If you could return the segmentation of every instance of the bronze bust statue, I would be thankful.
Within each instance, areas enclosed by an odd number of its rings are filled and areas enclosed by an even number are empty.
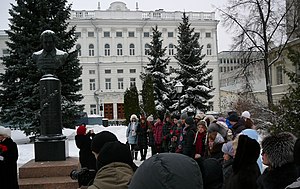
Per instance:
[[[45,74],[50,74],[54,75],[55,71],[65,62],[68,55],[67,53],[56,48],[55,47],[55,41],[56,43],[55,36],[55,32],[54,32],[50,30],[45,30],[41,35],[41,40],[43,45],[43,49],[39,51],[33,53],[32,57],[34,62],[36,62],[38,69],[41,71]]]

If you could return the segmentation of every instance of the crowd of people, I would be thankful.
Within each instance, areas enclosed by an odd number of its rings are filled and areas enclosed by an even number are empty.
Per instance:
[[[91,141],[92,151],[96,158],[98,171],[94,180],[90,186],[81,186],[81,188],[93,189],[98,188],[128,188],[133,189],[171,188],[177,189],[186,187],[200,189],[285,189],[300,188],[300,141],[292,133],[284,132],[265,136],[260,143],[258,134],[248,111],[244,111],[240,116],[235,112],[230,112],[227,118],[217,117],[200,113],[194,116],[184,113],[180,115],[161,115],[154,119],[152,115],[144,116],[131,115],[129,124],[126,131],[127,144],[123,144],[111,133],[104,131],[95,135]],[[139,153],[142,163],[138,168],[133,161],[138,159]],[[149,146],[151,150],[151,157],[146,159]]]

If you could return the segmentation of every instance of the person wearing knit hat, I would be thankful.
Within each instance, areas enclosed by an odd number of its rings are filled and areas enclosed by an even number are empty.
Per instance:
[[[92,143],[91,135],[92,137],[95,135],[93,131],[93,130],[87,134],[86,131],[86,127],[82,125],[78,127],[76,132],[77,134],[75,137],[75,143],[77,147],[79,150],[79,160],[81,167],[82,168],[86,168],[95,170],[96,168],[96,160],[92,152],[91,147],[91,141]]]
[[[195,148],[195,159],[199,159],[200,157],[204,157],[205,151],[205,144],[206,140],[207,130],[206,122],[204,120],[200,120],[197,125],[197,130],[195,136],[194,142]]]
[[[294,163],[293,155],[296,138],[293,134],[286,132],[274,134],[268,136],[263,139],[262,144],[262,159],[264,164],[268,166],[263,173],[259,178],[257,182],[258,182],[259,188],[266,188],[279,189],[284,188],[293,182],[298,178],[298,173],[296,165]]]
[[[1,188],[13,189],[17,189],[19,188],[18,183],[17,164],[18,156],[18,150],[17,145],[11,138],[11,130],[2,126],[0,126],[0,172],[1,184]]]
[[[232,126],[231,129],[233,134],[233,138],[235,138],[242,130],[246,129],[246,128],[244,124],[244,119],[240,119],[236,114],[232,114],[227,118]]]
[[[189,117],[187,113],[185,112],[181,114],[180,118],[183,124],[185,124],[185,120]]]
[[[182,145],[183,154],[193,158],[195,157],[195,148],[194,141],[196,132],[196,128],[195,127],[193,118],[190,116],[185,119],[185,125],[183,129],[183,147]]]
[[[234,154],[233,144],[232,141],[230,141],[228,142],[223,144],[222,149],[223,154],[224,152],[222,165],[223,175],[223,186],[226,186],[228,181],[230,177],[233,172],[232,166],[233,164],[234,158],[233,160]]]
[[[100,150],[101,150],[105,143],[109,142],[118,141],[118,138],[112,133],[108,131],[103,131],[101,132],[96,134],[92,140],[91,147],[92,151],[97,154],[99,154]]]
[[[114,141],[112,142],[106,142],[101,149],[97,158],[99,169],[96,174],[95,178],[93,181],[92,185],[87,188],[89,189],[103,188],[108,189],[121,189],[128,188],[128,186],[136,168],[131,156],[131,153],[128,146],[118,141]]]
[[[242,111],[241,117],[250,119],[250,115],[252,115],[248,112],[250,111],[244,111],[243,113]]]

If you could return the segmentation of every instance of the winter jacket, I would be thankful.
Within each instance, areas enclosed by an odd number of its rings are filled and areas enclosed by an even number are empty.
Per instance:
[[[244,119],[242,119],[240,118],[237,123],[233,125],[231,129],[233,133],[234,138],[240,133],[247,128],[244,126]]]
[[[225,189],[225,188],[230,177],[233,172],[233,171],[232,167],[234,159],[230,158],[232,159],[226,160],[228,161],[223,161],[222,167],[223,169],[223,189]]]
[[[152,147],[155,146],[155,143],[153,134],[154,130],[154,126],[152,122],[148,121],[147,122],[148,131],[147,129],[148,137],[148,146]]]
[[[168,121],[164,123],[162,130],[162,146],[163,152],[169,152],[170,136],[170,132],[172,128],[172,123]]]
[[[147,149],[148,147],[147,142],[148,144],[147,139],[147,129],[148,129],[146,125],[146,123],[140,123],[139,125],[138,123],[137,131],[137,135],[138,143],[137,143],[140,149]]]
[[[265,170],[261,176],[259,177],[257,181],[258,185],[258,189],[283,189],[294,182],[298,177],[298,173],[296,167],[294,163],[288,163],[280,167],[272,169],[269,168],[265,169]]]
[[[76,135],[75,138],[75,142],[78,149],[79,147],[79,161],[81,165],[81,167],[86,167],[89,169],[97,170],[96,169],[96,159],[93,153],[92,154],[91,145],[91,141],[92,141],[89,135]]]
[[[128,125],[126,133],[127,140],[128,144],[137,144],[137,128],[139,127],[138,124],[140,123],[136,122],[130,122]]]
[[[0,154],[1,157],[0,162],[0,181],[1,179],[0,186],[1,188],[10,189],[17,189],[19,188],[18,184],[17,165],[18,155],[18,151],[16,143],[10,138],[5,138],[0,144],[6,147],[8,151],[2,152]]]
[[[194,143],[195,135],[196,134],[194,125],[190,125],[190,126],[184,128],[183,131],[183,147],[182,145],[183,150],[182,152],[183,154],[188,156],[194,158],[195,154],[195,147]]]
[[[89,189],[127,189],[133,174],[133,171],[131,167],[127,164],[119,162],[113,162],[103,167],[97,172],[96,176],[92,185],[87,188]]]
[[[203,188],[206,189],[220,189],[222,188],[223,180],[222,166],[216,159],[212,158],[204,159],[205,158],[201,158],[197,160],[197,164],[198,163],[202,173],[203,183]]]
[[[204,156],[205,150],[206,133],[207,132],[201,133],[198,131],[197,130],[194,142],[195,146],[195,153],[197,154],[201,154],[199,155]]]
[[[157,145],[161,145],[162,143],[162,136],[163,122],[158,122],[154,124],[154,136],[155,144]]]
[[[184,155],[175,153],[160,153],[162,154],[157,154],[144,161],[141,165],[137,170],[134,175],[129,186],[129,189],[180,189],[184,188],[193,189],[203,189],[203,185],[202,176],[200,169],[195,160]]]

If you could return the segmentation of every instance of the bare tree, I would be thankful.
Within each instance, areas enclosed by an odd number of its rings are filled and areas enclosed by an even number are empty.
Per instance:
[[[281,0],[229,0],[227,5],[224,9],[218,8],[221,13],[224,26],[235,33],[234,42],[232,46],[232,50],[242,50],[250,53],[254,51],[260,52],[261,58],[254,61],[263,62],[266,82],[268,106],[271,107],[273,103],[272,96],[271,85],[270,66],[279,59],[280,56],[287,43],[291,38],[297,26],[297,8],[295,8],[297,0],[285,0],[289,2],[287,3]],[[274,59],[270,60],[269,57],[269,51],[276,46],[279,48]],[[289,23],[288,32],[287,31],[287,18],[289,18],[288,23]],[[254,62],[248,62],[250,63],[242,66],[248,66]]]

